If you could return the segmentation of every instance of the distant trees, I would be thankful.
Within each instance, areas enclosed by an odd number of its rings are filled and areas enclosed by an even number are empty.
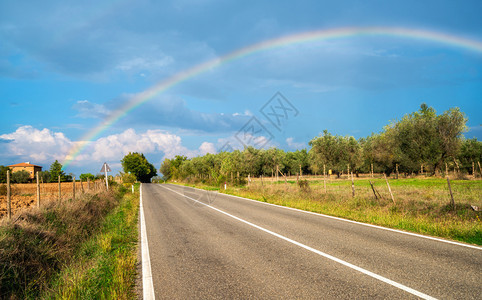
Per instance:
[[[155,167],[151,164],[150,164],[142,153],[136,153],[138,152],[130,153],[125,155],[121,162],[125,173],[130,173],[134,175],[138,181],[143,182],[150,182],[151,178],[157,175]]]
[[[82,181],[86,181],[88,180],[92,181],[95,180],[95,175],[94,175],[90,173],[84,173],[79,176],[79,177]]]
[[[281,173],[294,175],[300,173],[300,166],[302,174],[322,174],[324,166],[326,171],[331,170],[335,174],[339,175],[348,171],[355,173],[361,172],[369,173],[373,165],[374,172],[393,173],[398,165],[399,172],[410,174],[420,172],[423,164],[424,171],[432,174],[444,171],[446,166],[452,168],[456,167],[466,173],[472,173],[472,163],[478,168],[477,162],[482,161],[482,142],[475,139],[465,140],[462,135],[466,128],[467,117],[457,108],[452,108],[437,116],[434,109],[423,103],[418,111],[406,115],[400,120],[392,122],[383,128],[382,132],[358,139],[351,136],[333,135],[326,130],[309,142],[311,148],[289,152],[274,148],[265,150],[248,147],[241,151],[224,152],[188,159],[184,156],[177,156],[172,159],[165,159],[159,167],[164,179],[189,180],[209,180],[213,182],[231,181],[231,178],[236,178],[238,173],[243,177],[275,174],[278,167]]]

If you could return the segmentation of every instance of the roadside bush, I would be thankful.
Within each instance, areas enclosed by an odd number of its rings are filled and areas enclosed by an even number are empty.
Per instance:
[[[311,191],[308,180],[299,180],[298,183],[298,185],[301,191],[304,192],[309,192]]]

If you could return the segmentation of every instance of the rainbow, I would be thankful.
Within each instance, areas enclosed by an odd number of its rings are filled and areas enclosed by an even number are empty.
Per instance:
[[[88,132],[81,139],[82,142],[78,142],[72,147],[62,163],[65,169],[87,146],[92,141],[100,136],[103,132],[132,111],[143,104],[176,85],[216,67],[258,52],[289,45],[324,40],[339,39],[360,36],[388,36],[424,40],[440,43],[459,48],[464,48],[473,51],[482,53],[482,42],[445,33],[426,30],[394,27],[347,27],[343,28],[339,28],[304,32],[263,41],[237,50],[218,58],[213,59],[177,73],[171,77],[161,81],[148,89],[138,94],[132,98],[124,105],[115,111],[99,125]]]

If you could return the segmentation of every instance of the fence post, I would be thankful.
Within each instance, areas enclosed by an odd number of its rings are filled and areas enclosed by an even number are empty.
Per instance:
[[[40,207],[40,188],[39,177],[39,173],[37,170],[36,174],[36,178],[37,192],[37,207]]]
[[[324,185],[324,189],[325,195],[327,191],[326,188],[326,172],[325,163],[323,166],[323,173]]]
[[[384,177],[386,181],[390,195],[391,195],[391,198],[394,204],[396,204],[394,198],[394,197],[391,190],[388,180],[385,173],[384,172]]]
[[[374,194],[376,200],[378,200],[378,198],[376,192],[372,183],[370,179],[369,181],[370,185]]]
[[[61,199],[61,187],[60,174],[58,177],[58,200],[60,203]]]
[[[374,176],[373,167],[373,163],[371,163],[371,175],[372,179]]]
[[[396,179],[399,179],[399,175],[398,164],[396,164]]]
[[[10,221],[11,218],[11,195],[10,178],[10,170],[7,170],[7,216]]]
[[[455,204],[454,199],[451,188],[450,180],[448,176],[447,175],[447,180],[450,194],[451,198],[451,204],[454,211],[455,211]]]
[[[355,197],[355,190],[354,183],[353,172],[351,172],[351,176],[352,188],[352,197]]]
[[[74,176],[73,178],[73,193],[72,200],[75,201],[75,195],[76,189],[75,185],[76,183],[76,179]]]
[[[83,182],[81,178],[80,179],[81,193],[84,194]]]
[[[474,180],[476,178],[475,173],[475,164],[473,160],[472,163],[472,167],[473,175],[472,173]]]

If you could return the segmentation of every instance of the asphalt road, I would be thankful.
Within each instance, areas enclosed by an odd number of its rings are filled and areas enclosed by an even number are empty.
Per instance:
[[[328,217],[275,206],[212,192],[172,185],[143,184],[143,205],[154,292],[157,299],[277,299],[284,298],[329,299],[333,298],[356,299],[376,298],[405,299],[427,298],[454,299],[482,299],[482,248],[453,244]]]

